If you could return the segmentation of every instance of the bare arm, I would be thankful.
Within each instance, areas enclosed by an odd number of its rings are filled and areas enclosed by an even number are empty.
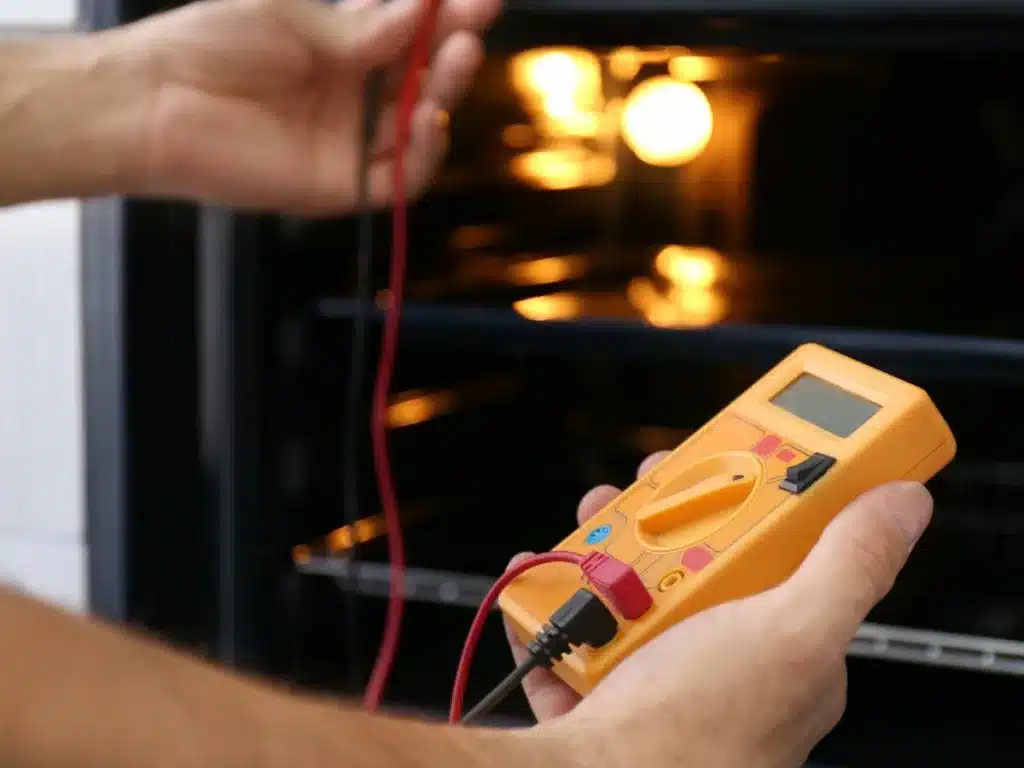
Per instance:
[[[0,206],[60,197],[87,197],[114,193],[132,187],[130,158],[139,156],[141,127],[152,95],[145,86],[145,67],[121,46],[115,59],[112,46],[103,46],[103,35],[0,42]]]
[[[88,768],[267,768],[337,766],[345,768],[394,768],[495,766],[568,766],[569,751],[540,730],[518,732],[462,729],[369,715],[327,700],[292,694],[241,678],[97,622],[67,614],[0,587],[0,765],[18,768],[41,766]],[[0,206],[58,197],[83,197],[140,190],[145,120],[158,88],[148,80],[150,63],[144,51],[133,52],[122,36],[118,45],[104,45],[105,35],[0,43]]]
[[[0,658],[5,662],[0,678],[0,764],[13,768],[73,766],[77,768],[284,768],[288,767],[391,768],[501,766],[570,766],[568,751],[539,731],[491,731],[403,721],[346,710],[334,703],[285,693],[241,678],[86,619],[74,617],[7,590],[0,590]]]

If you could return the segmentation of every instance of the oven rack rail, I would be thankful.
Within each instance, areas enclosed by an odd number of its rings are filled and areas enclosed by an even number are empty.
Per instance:
[[[946,380],[1024,382],[1024,340],[889,330],[861,330],[830,326],[727,323],[705,328],[663,329],[624,319],[582,318],[569,322],[536,322],[519,316],[511,308],[458,307],[412,302],[403,307],[403,338],[405,343],[430,344],[457,350],[491,349],[506,343],[524,354],[571,354],[578,356],[606,353],[612,344],[619,352],[617,359],[652,360],[680,359],[715,363],[742,360],[750,364],[772,364],[801,344],[814,341],[906,378],[924,376]],[[346,321],[352,318],[358,305],[353,299],[325,299],[317,303],[315,313],[322,321]],[[377,308],[367,313],[368,322],[380,325],[385,314]]]
[[[871,623],[863,623],[848,651],[848,656],[980,672],[1024,677],[1024,642]],[[407,601],[466,608],[477,608],[493,582],[489,577],[432,569],[408,568],[405,580],[405,597]],[[316,557],[296,566],[300,573],[332,578],[340,590],[368,597],[387,597],[390,585],[390,567],[384,564],[329,557]]]

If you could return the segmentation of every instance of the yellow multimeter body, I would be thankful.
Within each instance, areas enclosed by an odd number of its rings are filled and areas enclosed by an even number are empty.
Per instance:
[[[555,672],[580,694],[586,694],[624,658],[672,625],[709,607],[762,592],[782,582],[797,569],[834,516],[859,495],[882,484],[900,480],[927,481],[954,459],[955,437],[928,395],[918,387],[818,345],[808,344],[798,348],[656,466],[554,549],[585,554],[602,551],[634,567],[653,597],[653,606],[635,621],[622,620],[619,635],[603,649],[578,648],[555,667]],[[522,639],[530,641],[557,608],[581,587],[581,572],[571,565],[553,564],[525,573],[505,590],[498,604]]]

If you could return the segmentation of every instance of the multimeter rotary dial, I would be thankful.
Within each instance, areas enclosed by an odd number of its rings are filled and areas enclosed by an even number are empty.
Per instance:
[[[687,467],[673,477],[660,479],[658,490],[635,515],[636,537],[641,544],[652,551],[674,551],[696,544],[727,525],[749,499],[755,495],[762,483],[763,465],[755,454],[745,451],[735,451],[714,455]]]

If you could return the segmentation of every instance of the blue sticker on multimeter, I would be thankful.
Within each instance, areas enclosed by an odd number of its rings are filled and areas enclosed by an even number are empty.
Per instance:
[[[606,540],[610,534],[611,530],[611,525],[602,525],[591,531],[586,538],[586,544],[591,545],[596,545]]]

